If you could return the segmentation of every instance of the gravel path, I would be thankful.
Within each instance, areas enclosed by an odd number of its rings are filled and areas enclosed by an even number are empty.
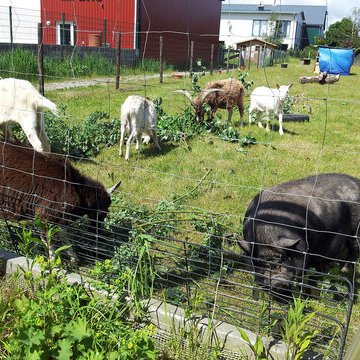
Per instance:
[[[110,83],[115,85],[115,77],[110,78],[106,78],[88,79],[76,79],[59,82],[53,83],[48,83],[44,85],[46,91],[78,87],[84,87],[98,85],[106,85]],[[138,80],[144,79],[145,75],[138,75],[126,76],[120,77],[120,83],[126,83]],[[146,75],[147,78],[155,78],[159,77],[159,74],[152,75]],[[172,76],[172,74],[164,74],[163,77]],[[183,75],[186,73],[178,73]]]

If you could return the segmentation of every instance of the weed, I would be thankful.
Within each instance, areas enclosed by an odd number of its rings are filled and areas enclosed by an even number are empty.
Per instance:
[[[215,360],[219,358],[220,352],[220,345],[214,338],[215,326],[209,316],[207,324],[202,323],[203,317],[198,315],[200,307],[204,300],[202,295],[196,287],[193,297],[189,301],[189,305],[185,308],[184,315],[179,324],[176,324],[174,317],[166,318],[166,326],[170,332],[170,339],[167,344],[166,350],[169,355],[176,356],[176,360],[186,360],[190,359],[203,360]],[[167,306],[165,297],[164,296],[165,312],[167,314]]]
[[[27,267],[19,268],[31,290],[20,291],[18,295],[9,298],[7,302],[1,302],[2,314],[2,320],[7,325],[6,330],[0,325],[0,352],[5,358],[20,359],[81,359],[143,359],[152,360],[157,358],[157,353],[152,338],[155,328],[151,325],[141,330],[134,330],[127,321],[128,307],[127,303],[118,301],[110,295],[101,297],[95,296],[84,287],[68,285],[61,264],[59,255],[66,247],[59,248],[54,254],[57,258],[45,260],[42,256],[37,256],[35,262],[31,263],[29,255],[33,248],[33,241],[48,248],[57,229],[43,222],[38,219],[35,225],[45,232],[47,241],[42,241],[33,237],[31,232],[25,231],[20,236],[23,242],[22,249],[26,251]],[[40,267],[41,271],[40,275],[34,275],[31,270],[36,262]]]

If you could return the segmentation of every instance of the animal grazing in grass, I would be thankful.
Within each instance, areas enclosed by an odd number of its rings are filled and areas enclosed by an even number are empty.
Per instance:
[[[266,131],[269,132],[270,130],[270,113],[278,114],[279,120],[279,134],[283,136],[283,113],[285,101],[288,95],[288,90],[292,87],[293,83],[286,85],[282,85],[276,84],[276,88],[260,87],[255,88],[250,95],[249,120],[249,125],[252,121],[251,115],[253,111],[257,111],[257,116],[258,126],[262,128],[261,117],[264,112],[266,113],[267,122]]]
[[[11,220],[28,220],[38,216],[44,221],[64,227],[68,226],[72,223],[85,215],[89,216],[89,231],[93,233],[100,227],[107,214],[111,203],[110,194],[119,186],[120,182],[107,191],[102,184],[81,173],[70,163],[69,158],[51,154],[42,154],[29,147],[24,147],[21,143],[5,142],[0,142],[0,196],[1,218]],[[69,254],[74,262],[76,256],[70,248]]]
[[[240,117],[240,123],[243,127],[244,101],[244,87],[242,83],[235,79],[226,79],[224,80],[215,80],[206,84],[202,92],[194,99],[187,90],[176,90],[175,93],[180,93],[187,97],[195,111],[196,117],[198,122],[204,121],[204,117],[205,113],[203,105],[206,103],[211,107],[211,116],[214,117],[218,109],[228,109],[228,122],[230,124],[234,106],[238,106]]]
[[[129,160],[130,154],[130,148],[133,141],[136,140],[136,150],[139,150],[140,146],[141,136],[143,136],[144,143],[148,143],[150,140],[150,134],[152,134],[155,146],[160,150],[160,147],[157,138],[156,124],[157,122],[157,112],[155,106],[151,100],[141,95],[130,95],[121,106],[121,133],[119,155],[122,156],[123,152],[124,137],[126,132],[130,134],[126,144],[126,149],[125,160]]]
[[[347,267],[358,259],[359,247],[358,241],[360,218],[360,180],[344,174],[334,173],[328,173],[308,177],[280,184],[263,190],[252,200],[246,212],[243,227],[244,240],[239,240],[239,245],[251,259],[256,281],[260,284],[274,289],[288,287],[298,271],[301,276],[304,269],[342,260]]]
[[[0,79],[0,124],[7,140],[9,133],[9,129],[7,125],[11,123],[15,123],[20,125],[34,149],[39,152],[50,152],[50,142],[45,130],[43,115],[44,109],[48,109],[55,115],[59,115],[57,107],[54,103],[42,96],[29,81],[12,78]]]

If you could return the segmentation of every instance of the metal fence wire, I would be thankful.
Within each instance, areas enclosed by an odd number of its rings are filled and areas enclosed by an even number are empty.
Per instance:
[[[261,147],[257,167],[244,159],[245,167],[224,144],[230,141],[238,152],[244,151],[241,139],[221,125],[223,131],[220,137],[209,132],[204,139],[209,150],[214,156],[209,160],[205,154],[193,155],[191,147],[185,140],[191,134],[188,125],[191,120],[184,110],[189,106],[185,98],[180,109],[182,130],[158,129],[165,138],[177,138],[177,151],[172,164],[154,168],[136,159],[128,163],[123,159],[98,154],[77,156],[69,141],[74,135],[67,128],[62,132],[63,138],[58,140],[59,154],[39,155],[23,141],[0,141],[0,247],[21,254],[19,245],[21,230],[25,227],[33,230],[33,236],[44,237],[43,231],[34,225],[34,215],[61,227],[63,235],[58,234],[54,240],[55,248],[66,242],[71,244],[80,270],[85,271],[98,261],[111,260],[113,267],[104,278],[116,277],[125,267],[141,274],[138,264],[145,247],[147,252],[143,263],[154,277],[144,281],[154,285],[154,296],[182,306],[190,305],[196,290],[200,289],[204,297],[202,313],[212,313],[215,319],[260,333],[276,314],[286,314],[294,298],[300,297],[306,301],[306,312],[317,312],[307,325],[307,329],[317,330],[311,347],[331,359],[341,359],[356,329],[358,312],[352,309],[357,300],[358,276],[358,262],[324,258],[325,267],[307,268],[290,263],[282,264],[282,270],[293,274],[285,289],[270,280],[278,276],[279,260],[274,257],[266,259],[244,254],[239,245],[242,238],[242,225],[246,217],[225,200],[236,197],[239,203],[247,201],[266,188],[264,180],[267,174],[281,172],[269,157],[276,147],[285,152],[291,150],[289,157],[306,159],[314,154],[316,175],[321,171],[320,165],[329,154],[336,154],[341,161],[352,162],[360,153],[325,146],[329,101],[353,102],[351,99],[301,97],[302,102],[324,107],[325,117],[317,129],[321,140],[316,144],[298,144],[276,143],[270,134],[268,141],[256,143]],[[139,31],[143,43],[134,49],[136,61],[131,57],[131,66],[143,63],[145,58],[159,61],[159,38],[161,34],[170,46],[164,50],[164,58],[173,70],[185,70],[183,82],[177,87],[190,90],[192,84],[189,75],[190,61],[194,60],[193,69],[210,71],[211,43],[204,38],[213,38],[218,49],[218,38],[213,34],[199,34],[153,31],[150,24],[146,31]],[[122,180],[123,184],[111,197],[111,204],[108,210],[101,207],[103,189],[96,185],[87,184],[87,193],[98,194],[95,203],[90,206],[80,200],[75,211],[68,197],[60,195],[85,186],[68,175],[68,164],[101,183]],[[120,91],[148,96],[150,92],[160,89],[170,93],[175,89],[167,83],[155,85],[149,82],[150,76],[144,68],[140,78],[121,76]],[[135,41],[134,24],[125,23],[121,24],[108,20],[103,48],[108,48],[116,44],[116,35],[122,31],[122,40],[129,49]],[[36,44],[37,19],[26,13],[26,28],[17,33],[25,43]],[[78,37],[93,33],[106,23],[94,18],[82,18],[86,28],[77,28]],[[33,79],[38,73],[16,71],[13,57],[11,67],[0,68],[0,76]],[[214,57],[214,69],[226,71],[226,55],[220,46]],[[242,183],[231,182],[225,172],[232,174],[245,172],[251,168],[254,177],[244,179]],[[72,66],[78,48],[85,44],[75,43],[66,47],[70,57],[63,57]],[[60,115],[71,124],[86,123],[83,115],[70,115],[65,111]],[[62,164],[64,170],[61,176],[53,177],[45,174],[54,162]],[[111,134],[117,147],[120,131],[119,108],[116,122],[112,123]],[[109,88],[113,83],[114,73],[96,81],[96,85]],[[79,82],[70,86],[82,85],[73,68],[72,76],[59,76],[57,80]],[[103,108],[109,111],[114,100],[109,89],[103,100]],[[17,160],[16,155],[24,152],[31,158],[25,169]],[[191,155],[191,167],[183,166],[181,148]],[[281,339],[281,328],[275,325],[268,333],[276,339]],[[55,26],[49,25],[45,30],[45,40],[55,36]],[[228,70],[228,77],[238,76],[236,59]],[[8,7],[0,7],[0,21],[8,21]],[[162,184],[156,197],[148,194],[152,184]],[[68,98],[81,98],[81,93],[68,88]],[[176,195],[173,191],[180,182],[187,192]],[[64,263],[73,260],[71,253],[63,252]],[[196,68],[196,58],[205,55],[207,59]],[[176,147],[164,141],[164,153]],[[92,97],[98,91],[88,88],[86,96]],[[270,285],[266,288],[260,285],[262,279],[266,278]],[[3,155],[13,147],[14,158]],[[179,65],[178,61],[185,52],[187,61]],[[315,254],[305,251],[300,254],[305,258]],[[208,203],[200,201],[203,194],[208,195]],[[267,310],[265,315],[260,313],[264,302]],[[41,171],[35,166],[38,162],[45,165]],[[282,51],[276,58],[282,61],[285,57]],[[266,68],[264,68],[264,82],[268,84]],[[260,247],[265,244],[254,242],[251,247]],[[63,56],[64,44],[57,48]],[[43,186],[49,188],[47,193],[40,191]],[[177,44],[180,35],[186,41]],[[337,270],[346,264],[349,270]],[[82,213],[95,214],[92,219]],[[81,56],[86,57],[86,51],[80,50]],[[59,19],[60,14],[48,14]],[[47,82],[53,80],[44,73]],[[151,152],[145,152],[146,156],[154,156]],[[37,252],[44,253],[39,245]],[[223,171],[219,164],[226,164]],[[113,52],[107,58],[114,59]],[[303,230],[309,230],[307,222]],[[191,58],[192,45],[195,49]],[[2,106],[0,113],[7,110]]]
[[[313,345],[314,349],[326,354],[333,359],[340,358],[349,328],[354,295],[355,278],[348,278],[341,274],[334,274],[313,269],[296,268],[291,264],[286,265],[287,270],[295,273],[288,291],[276,287],[270,288],[272,296],[266,296],[263,289],[254,279],[254,275],[264,270],[271,277],[277,266],[276,259],[270,260],[257,259],[241,254],[238,244],[238,237],[231,233],[220,231],[223,214],[184,207],[173,202],[159,202],[154,212],[146,207],[130,208],[123,200],[124,194],[120,192],[112,196],[112,205],[104,224],[97,222],[90,223],[85,219],[71,222],[63,227],[81,266],[90,266],[97,261],[111,258],[118,272],[127,266],[136,271],[140,251],[145,241],[149,249],[149,255],[154,272],[156,276],[154,280],[155,296],[161,299],[164,295],[168,301],[185,306],[191,298],[196,288],[200,288],[205,298],[203,305],[204,313],[215,310],[215,318],[257,332],[264,324],[264,318],[258,317],[263,300],[268,306],[268,322],[274,312],[285,313],[293,298],[300,296],[308,300],[307,312],[316,307],[316,315],[308,326],[317,332]],[[1,243],[3,247],[19,253],[18,241],[21,228],[27,224],[33,229],[34,235],[43,236],[40,230],[33,225],[34,202],[22,200],[24,193],[14,189],[10,181],[6,186],[2,185],[2,220]],[[62,223],[64,217],[73,217],[73,214],[54,210],[63,200],[46,198],[45,202],[50,204],[41,211],[51,211],[53,224]],[[99,163],[102,172],[121,167],[118,163]],[[2,162],[0,167],[3,174],[8,170],[16,171],[16,165]],[[269,335],[280,339],[280,328],[274,327]],[[32,177],[35,187],[38,182],[36,173],[28,172],[21,175]],[[66,187],[75,185],[72,181],[63,180],[60,186]],[[16,206],[20,206],[22,214],[14,221]],[[71,157],[71,162],[83,161],[83,159]],[[173,215],[182,212],[182,218],[178,218]],[[64,261],[69,260],[67,254],[63,254]],[[60,246],[61,238],[57,240],[56,246]],[[70,161],[69,156],[64,156],[65,161]],[[329,262],[336,260],[328,258]],[[156,217],[156,213],[163,215]],[[116,276],[116,272],[109,275]]]

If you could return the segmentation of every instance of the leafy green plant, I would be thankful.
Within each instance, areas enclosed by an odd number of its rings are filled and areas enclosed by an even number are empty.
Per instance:
[[[309,349],[311,339],[316,335],[317,331],[313,329],[311,330],[307,328],[308,324],[315,315],[315,312],[305,314],[306,301],[304,302],[299,298],[294,298],[293,303],[284,315],[280,315],[279,313],[267,314],[268,310],[265,301],[263,301],[260,312],[259,321],[259,332],[256,336],[255,342],[253,344],[244,329],[238,328],[241,336],[249,346],[256,360],[261,360],[274,359],[269,350],[262,340],[273,328],[279,321],[281,332],[281,336],[287,348],[286,357],[287,360],[298,360],[303,359],[305,352]]]
[[[196,287],[193,295],[184,311],[184,315],[179,323],[177,324],[174,317],[166,318],[166,325],[170,330],[170,340],[167,342],[166,351],[170,356],[174,356],[178,360],[186,360],[190,359],[203,360],[215,360],[219,358],[220,352],[220,344],[217,342],[213,343],[215,326],[212,322],[210,315],[207,324],[202,323],[203,317],[198,315],[201,306],[204,301],[204,299],[200,291]],[[167,314],[167,306],[166,299],[164,296],[165,312]]]
[[[245,79],[249,76],[249,72],[248,71],[244,72],[242,72],[239,70],[238,80],[243,84],[245,91],[245,92],[249,92],[251,88],[254,83],[254,80],[249,80]]]
[[[268,349],[265,345],[263,341],[263,337],[267,335],[271,329],[271,328],[275,326],[278,320],[275,316],[269,318],[267,311],[268,311],[266,303],[263,300],[261,307],[259,317],[259,329],[260,333],[256,335],[255,341],[256,342],[252,343],[246,332],[242,329],[238,327],[237,328],[243,340],[247,343],[251,350],[254,356],[255,360],[264,360],[273,359],[273,357]]]
[[[50,140],[52,152],[58,153],[69,154],[75,156],[95,156],[100,153],[101,149],[117,144],[120,138],[120,119],[116,118],[108,121],[109,116],[106,112],[100,111],[95,111],[89,114],[83,123],[71,125],[67,125],[72,122],[69,115],[66,111],[66,107],[60,107],[61,116],[58,117],[50,113],[45,114],[46,131]],[[21,128],[15,127],[13,130],[14,135],[22,141],[27,141],[24,133]]]
[[[8,333],[0,332],[0,351],[6,358],[19,359],[113,359],[143,359],[152,360],[157,358],[157,352],[151,337],[156,329],[152,325],[135,331],[127,320],[127,316],[129,308],[127,303],[118,298],[113,297],[114,292],[101,296],[95,296],[88,288],[75,285],[69,285],[62,269],[59,254],[66,248],[63,247],[54,252],[55,259],[37,256],[35,261],[40,267],[41,273],[37,275],[32,274],[32,266],[20,268],[22,274],[30,285],[31,291],[23,290],[16,297],[10,298],[6,306],[4,315]],[[27,251],[32,250],[34,241],[40,245],[47,247],[51,244],[51,239],[57,229],[37,219],[36,226],[46,233],[47,241],[35,240],[30,231],[25,231],[20,235],[24,243],[23,250]],[[126,281],[125,277],[122,284],[118,284],[118,288],[122,288]],[[26,252],[27,266],[31,263]]]
[[[304,302],[299,298],[293,298],[294,306],[291,305],[286,316],[283,319],[281,333],[282,338],[287,347],[286,360],[298,360],[303,359],[305,352],[310,346],[310,342],[317,332],[316,330],[307,328],[309,323],[315,315],[315,312],[305,313],[306,302]]]
[[[197,72],[192,71],[190,72],[191,82],[191,90],[193,90],[195,92],[200,92],[201,90],[200,86],[198,84],[199,79],[203,76],[205,76],[206,67],[202,65],[202,61],[201,59],[197,59],[196,63],[198,67],[199,71]]]

